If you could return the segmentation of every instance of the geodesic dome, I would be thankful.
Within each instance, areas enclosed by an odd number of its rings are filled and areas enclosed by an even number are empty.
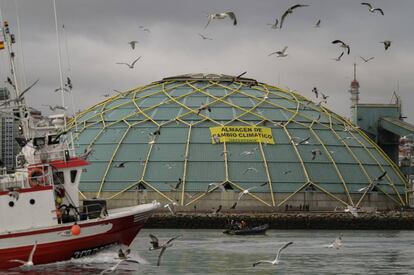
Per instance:
[[[209,199],[211,194],[233,190],[233,199],[237,198],[241,191],[248,190],[240,201],[249,198],[249,206],[281,206],[303,193],[316,193],[339,205],[350,205],[357,206],[369,199],[369,194],[378,194],[391,204],[405,205],[406,181],[398,169],[374,142],[350,122],[326,108],[323,102],[313,102],[302,95],[250,79],[221,75],[190,74],[168,78],[118,94],[78,114],[69,124],[75,132],[75,142],[80,154],[89,146],[93,151],[88,160],[92,163],[83,175],[80,186],[82,193],[110,199],[119,199],[132,190],[144,190],[169,201],[178,201],[183,207]],[[238,136],[240,132],[260,131],[271,135],[232,139],[224,137],[224,131]]]

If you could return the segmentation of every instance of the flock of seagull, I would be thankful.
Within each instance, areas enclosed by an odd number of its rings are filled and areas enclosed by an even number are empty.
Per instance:
[[[375,190],[381,184],[381,182],[387,173],[386,171],[379,176],[371,181],[368,185],[357,190],[359,192],[369,192]],[[230,185],[230,188],[226,181],[221,182],[213,182],[208,184],[207,189],[203,192],[206,194],[217,189],[224,192],[228,189],[233,189]],[[304,137],[294,136],[290,138],[290,142],[296,146],[308,146],[313,144],[310,136]],[[251,190],[267,185],[268,181],[264,183],[254,186],[248,188],[240,191],[237,198],[229,209],[235,209],[244,195],[249,194]],[[241,157],[250,157],[255,155],[260,150],[257,146],[239,153]],[[313,162],[323,154],[321,149],[317,148],[312,148],[310,151],[310,158]],[[178,191],[183,182],[181,178],[179,178],[175,184],[166,183],[171,187],[171,191]],[[313,90],[315,97],[320,98],[326,102],[327,98],[329,97],[318,91],[316,87]],[[151,138],[150,144],[155,142],[155,138],[161,134],[161,130],[157,129],[149,134]],[[258,173],[258,170],[254,167],[248,167],[241,173],[244,175],[251,173]],[[114,165],[114,168],[125,168],[128,163],[135,163],[135,161],[124,161]],[[165,204],[165,206],[174,216],[176,212],[174,208],[176,204],[174,203]],[[357,210],[349,210],[354,207],[349,206],[343,210],[350,213],[354,216],[358,216]],[[163,166],[169,170],[173,169],[177,165],[168,163]],[[222,204],[217,208],[213,208],[212,214],[218,214],[222,208]],[[292,170],[281,171],[283,175],[290,174]],[[355,137],[347,136],[340,140],[347,140],[352,139]],[[198,109],[203,110],[209,108],[208,106],[203,105]],[[186,193],[187,196],[191,199],[194,195]],[[223,151],[221,154],[231,154],[231,153]],[[344,132],[353,130],[345,128]],[[336,151],[329,151],[330,154],[334,154]],[[318,121],[320,118],[320,114],[317,119]],[[145,164],[145,162],[141,162],[141,164]],[[146,188],[141,188],[140,191]]]
[[[235,13],[231,11],[226,12],[207,14],[208,20],[204,28],[205,30],[213,20],[218,20],[229,19],[235,27],[237,25],[238,21]],[[266,23],[273,29],[282,29],[284,23],[289,15],[293,13],[296,9],[305,7],[309,7],[311,5],[300,4],[296,4],[287,9],[281,16],[280,21],[277,17],[274,23]],[[343,50],[341,54],[332,60],[340,61],[346,51],[349,56],[350,52],[350,45],[341,40],[337,39],[337,40],[332,41],[332,44],[336,44],[340,46]],[[380,8],[373,7],[372,3],[362,2],[361,5],[367,6],[369,11],[372,13],[378,13],[384,16],[384,11]],[[269,56],[274,55],[278,57],[284,57],[288,56],[286,51],[288,47],[286,46],[281,50],[275,51],[267,55]],[[121,62],[117,62],[116,64],[126,65],[128,68],[133,69],[135,64],[141,57],[141,55],[131,63]],[[391,46],[392,41],[387,40],[379,42],[384,44],[385,51]],[[132,49],[135,50],[135,45],[140,42],[133,40],[128,42]],[[214,40],[210,37],[208,37],[201,33],[198,33],[201,39],[206,40]],[[321,18],[315,23],[314,27],[317,28],[321,27]],[[360,57],[365,63],[373,59],[375,57],[366,58]],[[145,28],[144,30],[147,30],[149,33],[149,29]],[[142,25],[140,28],[144,28]]]
[[[182,235],[177,235],[168,239],[168,240],[163,243],[160,243],[159,238],[152,234],[149,234],[151,247],[150,245],[149,249],[150,251],[159,250],[157,261],[157,266],[161,266],[161,259],[165,252],[167,248],[173,246],[173,241],[177,239],[182,237]],[[127,248],[125,251],[121,248],[119,248],[116,258],[113,258],[118,261],[112,266],[102,271],[100,274],[114,273],[118,268],[118,267],[125,263],[129,263],[140,264],[138,260],[134,259],[130,256],[131,252],[131,248]],[[280,263],[280,259],[282,251],[294,243],[292,242],[287,242],[280,247],[277,252],[274,260],[258,260],[251,265],[254,267],[260,264],[267,263],[272,265],[276,265]],[[28,261],[18,260],[9,260],[12,262],[17,262],[22,265],[18,268],[25,269],[29,269],[34,266],[33,257],[37,248],[37,241],[35,241],[28,257]],[[328,248],[332,248],[339,249],[342,245],[342,240],[343,234],[340,234],[332,243],[325,246]]]
[[[160,243],[159,239],[153,234],[149,234],[151,247],[149,247],[149,251],[153,251],[158,250],[160,251],[157,258],[157,266],[161,266],[161,259],[165,252],[167,248],[173,246],[173,241],[179,238],[182,238],[182,235],[177,235],[170,238],[166,241],[164,243]],[[129,263],[140,264],[138,260],[134,259],[130,256],[131,254],[131,249],[129,248],[125,249],[125,252],[122,248],[118,248],[117,257],[113,259],[118,261],[112,266],[102,271],[100,274],[114,273],[118,268],[118,267],[125,263]],[[16,262],[22,265],[18,268],[25,269],[29,269],[34,266],[33,260],[37,247],[37,241],[35,241],[31,250],[28,257],[27,261],[20,260],[14,259],[9,261]],[[272,265],[276,265],[280,263],[280,259],[282,251],[294,243],[292,242],[287,242],[280,247],[277,252],[274,260],[258,260],[251,265],[254,267],[260,264],[267,263]],[[342,240],[343,234],[340,234],[332,243],[325,246],[328,248],[332,248],[339,249],[342,245]]]
[[[140,57],[134,59],[131,63],[123,62],[117,62],[114,64],[121,65],[125,65],[130,69],[134,69],[136,63],[140,60],[142,56],[138,56]],[[128,42],[128,45],[132,48],[130,49],[135,50],[136,46],[136,45],[140,42],[136,40],[132,40]],[[151,32],[149,28],[147,28],[144,26],[140,25],[139,28],[143,31],[149,33]],[[104,97],[108,97],[110,96],[109,94],[105,94]],[[115,90],[113,90],[119,93],[120,93],[119,91]]]

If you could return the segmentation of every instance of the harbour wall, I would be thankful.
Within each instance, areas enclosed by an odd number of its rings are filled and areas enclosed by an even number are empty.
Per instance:
[[[256,226],[268,223],[271,229],[313,229],[358,230],[414,230],[414,212],[409,212],[389,211],[391,212],[377,214],[369,213],[361,213],[357,218],[348,213],[313,213],[309,212],[295,213],[271,213],[267,214],[263,213],[259,214],[233,214],[179,213],[175,215],[162,213],[155,214],[146,223],[145,228],[195,229],[223,229],[227,228],[231,220],[239,221],[244,220],[250,226]]]

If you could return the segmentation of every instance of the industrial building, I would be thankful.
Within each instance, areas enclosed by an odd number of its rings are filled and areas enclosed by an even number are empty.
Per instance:
[[[88,160],[92,163],[84,172],[80,185],[82,198],[106,198],[111,208],[156,200],[178,204],[177,209],[181,211],[211,211],[222,205],[222,211],[249,211],[268,212],[289,209],[331,210],[348,206],[377,209],[389,209],[405,207],[409,205],[407,176],[403,174],[394,160],[394,145],[382,137],[376,145],[375,138],[381,135],[366,121],[367,115],[363,106],[358,104],[358,88],[353,82],[353,116],[358,125],[329,110],[320,98],[313,101],[297,93],[259,82],[253,79],[213,74],[189,74],[168,78],[118,94],[76,115],[69,123],[79,154],[90,150]]]
[[[15,158],[21,148],[18,144],[15,139],[19,136],[18,129],[18,124],[12,116],[3,114],[0,118],[0,153],[1,167],[9,171],[14,169],[15,165]],[[9,99],[10,93],[7,88],[0,88],[0,103],[5,101]]]

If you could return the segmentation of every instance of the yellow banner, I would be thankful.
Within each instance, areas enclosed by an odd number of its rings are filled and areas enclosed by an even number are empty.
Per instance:
[[[209,127],[213,144],[224,142],[235,143],[261,143],[274,144],[274,139],[272,133],[271,128],[256,126],[220,126],[216,127]]]

